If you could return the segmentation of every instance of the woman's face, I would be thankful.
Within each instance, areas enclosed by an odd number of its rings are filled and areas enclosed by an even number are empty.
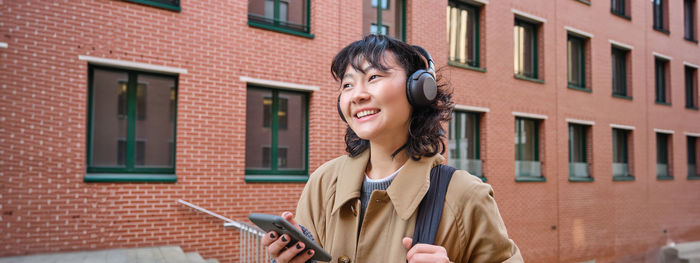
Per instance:
[[[372,67],[366,60],[362,64],[363,73],[348,65],[347,69],[341,80],[340,107],[349,126],[360,138],[371,141],[382,140],[396,141],[403,144],[408,136],[409,122],[411,107],[406,96],[406,72],[397,62],[393,53],[388,51],[385,54],[384,66],[389,69],[385,71]]]

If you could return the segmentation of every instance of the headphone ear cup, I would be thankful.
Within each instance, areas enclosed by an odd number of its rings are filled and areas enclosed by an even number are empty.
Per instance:
[[[345,122],[347,123],[347,122],[342,111],[339,103],[340,101],[340,95],[338,96],[337,105],[337,109],[341,119]]]
[[[437,95],[437,85],[435,80],[433,76],[427,70],[421,69],[413,73],[407,81],[407,97],[410,104],[414,107],[425,107],[431,104],[436,99]]]

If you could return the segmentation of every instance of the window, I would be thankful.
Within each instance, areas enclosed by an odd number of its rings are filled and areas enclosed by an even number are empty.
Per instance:
[[[664,133],[656,133],[657,151],[657,179],[672,179],[672,167],[670,162],[671,158],[670,139],[671,135]]]
[[[687,136],[687,150],[688,174],[688,178],[696,178],[700,177],[700,169],[697,165],[700,160],[700,154],[698,151],[699,147],[698,146],[698,137],[691,136]]]
[[[668,60],[657,57],[655,59],[655,99],[656,103],[671,105],[670,96],[670,90],[667,86],[668,82]]]
[[[629,50],[620,48],[613,46],[611,49],[612,71],[612,95],[625,98],[632,98],[631,93],[628,89],[628,79],[627,75],[628,71],[627,62]]]
[[[591,153],[591,151],[589,151],[590,145],[587,144],[592,141],[587,138],[590,131],[590,126],[575,124],[569,124],[569,175],[570,181],[582,181],[581,179],[588,181],[592,180],[589,169],[589,162],[593,160],[587,155]]]
[[[180,11],[181,10],[180,5],[180,0],[124,0],[126,1],[138,3],[162,8],[176,11]]]
[[[567,50],[568,88],[581,89],[591,91],[586,86],[586,56],[585,51],[587,38],[576,36],[568,33]]]
[[[89,73],[88,160],[87,173],[132,174],[174,174],[175,170],[175,128],[177,80],[176,76],[94,66],[89,66]]]
[[[308,95],[304,93],[283,90],[249,87],[247,91],[246,122],[246,153],[245,164],[246,181],[305,181],[308,177]]]
[[[668,27],[668,0],[652,0],[653,10],[653,28],[656,30],[667,33],[669,32]]]
[[[537,33],[539,24],[532,23],[521,19],[515,18],[514,35],[514,67],[516,76],[522,76],[527,78],[538,79],[538,35]]]
[[[363,10],[363,35],[374,34],[384,34],[405,41],[405,16],[406,12],[405,7],[405,0],[372,0],[371,3],[368,1],[364,1]],[[381,6],[378,6],[379,1],[381,1]]]
[[[612,167],[614,180],[620,180],[633,179],[631,170],[633,166],[631,164],[630,151],[631,139],[629,130],[613,128],[612,130],[613,162]]]
[[[692,67],[685,65],[685,86],[686,104],[686,108],[693,109],[698,109],[698,99],[697,68]]]
[[[629,19],[630,17],[629,13],[628,12],[629,0],[611,0],[611,13]]]
[[[480,67],[479,40],[479,13],[481,7],[457,1],[450,1],[447,10],[447,26],[449,50],[449,62],[465,65],[478,68]]]
[[[482,170],[482,162],[480,158],[480,113],[455,111],[452,118],[449,123],[449,164],[458,169],[462,169],[467,171],[471,174],[481,178],[485,180]]]
[[[517,117],[515,121],[515,168],[516,180],[520,179],[537,178],[543,180],[539,152],[539,120]]]
[[[313,36],[310,32],[310,0],[248,0],[248,24],[252,26],[301,36],[313,38]]]
[[[696,7],[696,0],[684,0],[684,35],[685,39],[690,41],[697,42],[696,35],[696,17],[695,13]]]

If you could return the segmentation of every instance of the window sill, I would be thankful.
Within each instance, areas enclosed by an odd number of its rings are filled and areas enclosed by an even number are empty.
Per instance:
[[[514,74],[514,78],[518,79],[523,80],[529,81],[537,83],[544,84],[544,80],[533,78],[518,74]]]
[[[697,107],[690,107],[686,106],[686,109],[691,110],[697,111],[700,109]]]
[[[626,175],[628,176],[613,176],[613,181],[635,181],[635,177],[631,175]]]
[[[314,37],[314,35],[309,33],[297,31],[289,29],[277,27],[270,25],[256,22],[252,21],[248,21],[249,26],[263,29],[289,34],[303,37],[311,39],[315,38]]]
[[[449,61],[448,64],[450,66],[472,70],[485,73],[486,72],[486,68],[476,67],[470,65],[457,62],[453,61]]]
[[[545,177],[537,176],[516,176],[515,179],[516,182],[546,182],[546,178]]]
[[[177,179],[175,174],[125,174],[103,173],[86,173],[84,177],[84,182],[160,182],[175,183]]]
[[[569,182],[593,182],[594,180],[594,178],[590,177],[575,177],[569,176]]]
[[[576,1],[590,6],[591,4],[591,2],[587,0],[576,0]]]
[[[695,39],[691,39],[684,37],[685,40],[693,43],[697,45],[698,43],[699,42]]]
[[[568,89],[577,90],[577,91],[581,91],[589,93],[592,93],[592,91],[591,89],[583,88],[582,87],[570,84],[568,84]]]
[[[665,102],[655,101],[655,104],[659,105],[668,106],[672,106],[672,104],[667,102]]]
[[[617,98],[629,100],[633,100],[633,98],[629,96],[614,94],[611,95],[615,98]]]
[[[697,175],[693,176],[688,176],[687,179],[690,180],[700,180],[700,175]]]
[[[661,33],[668,35],[670,35],[670,31],[668,30],[659,28],[653,27],[654,30]]]
[[[304,183],[308,181],[309,177],[308,175],[270,175],[252,174],[250,175],[245,175],[244,178],[245,182],[252,183],[272,183],[276,182],[285,183],[292,183],[297,182]]]
[[[631,21],[631,17],[630,16],[617,13],[615,13],[615,12],[611,10],[611,14],[612,14],[616,16],[626,20]]]
[[[125,0],[125,1],[137,3],[150,6],[166,9],[179,12],[181,11],[181,7],[154,1],[146,0]]]
[[[675,178],[672,176],[661,176],[657,175],[657,180],[661,181],[662,180],[672,180]]]

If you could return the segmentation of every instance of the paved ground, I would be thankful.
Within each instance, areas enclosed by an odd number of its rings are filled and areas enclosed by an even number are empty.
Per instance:
[[[162,247],[141,248],[123,249],[115,249],[95,251],[76,252],[41,254],[26,256],[10,257],[0,258],[0,263],[218,263],[218,260],[214,259],[205,260],[197,253],[185,253],[179,246],[166,246]]]

